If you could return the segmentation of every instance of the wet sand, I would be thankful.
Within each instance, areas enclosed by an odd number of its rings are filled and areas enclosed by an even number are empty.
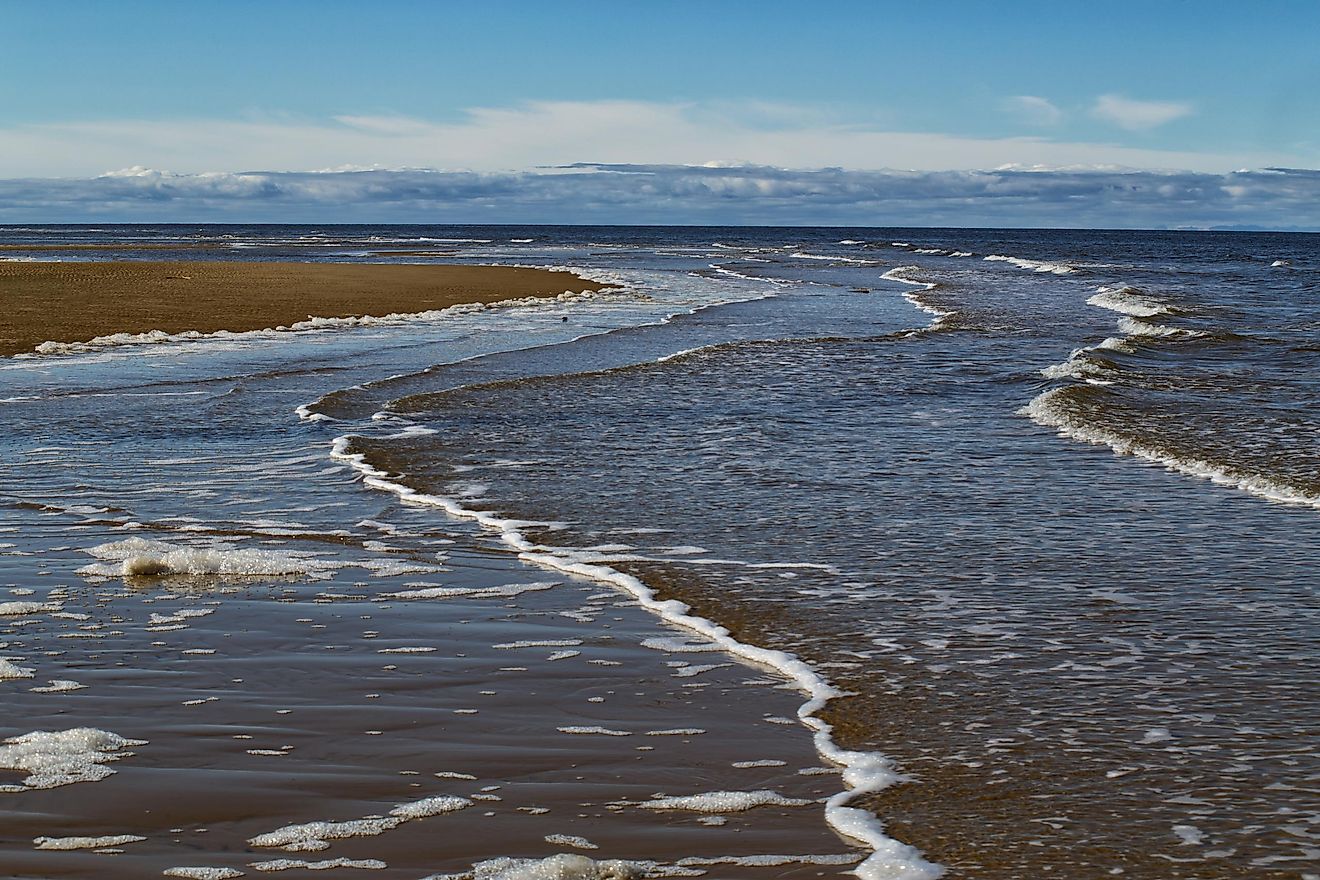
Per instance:
[[[400,531],[367,548],[338,536],[284,538],[226,535],[242,547],[315,552],[335,565],[329,578],[102,578],[76,574],[91,546],[128,537],[112,515],[30,506],[8,509],[0,540],[0,603],[49,602],[41,611],[0,616],[0,654],[33,675],[0,682],[6,713],[0,736],[89,727],[141,742],[117,751],[110,777],[47,789],[23,787],[24,771],[0,770],[0,817],[6,829],[0,856],[4,876],[130,880],[181,867],[222,868],[254,874],[343,858],[359,863],[318,871],[317,876],[412,880],[435,873],[460,874],[493,857],[545,858],[559,852],[657,862],[650,876],[797,877],[841,876],[862,856],[826,828],[820,801],[841,788],[838,772],[823,766],[793,714],[802,699],[778,678],[737,663],[666,627],[609,587],[525,567],[503,553],[456,549],[442,560],[411,548],[430,511],[382,510]],[[452,798],[455,809],[303,848],[264,844],[260,836],[302,823],[367,819],[434,797]],[[770,790],[789,801],[723,813],[646,807],[658,796]],[[66,852],[41,848],[40,838],[122,838]],[[389,593],[436,588],[457,593],[402,599]],[[51,681],[77,682],[78,690],[45,692]],[[199,533],[169,539],[194,544],[215,540]],[[775,864],[774,854],[818,859]]]
[[[859,856],[825,827],[819,801],[837,790],[841,779],[821,764],[792,715],[800,699],[769,678],[720,654],[640,646],[647,638],[688,642],[600,584],[564,579],[514,595],[402,600],[383,595],[419,581],[464,589],[546,583],[546,575],[496,554],[460,553],[433,574],[372,575],[346,569],[329,581],[179,581],[69,578],[83,554],[40,549],[57,533],[79,528],[79,544],[120,537],[49,512],[32,512],[21,535],[47,537],[0,552],[4,599],[59,603],[59,610],[0,618],[4,654],[37,674],[1,683],[10,722],[2,734],[92,726],[135,740],[103,780],[4,794],[2,864],[18,876],[120,879],[198,865],[244,870],[279,859],[356,859],[384,863],[371,876],[415,880],[429,872],[458,873],[496,855],[540,858],[562,852],[672,864],[686,858],[739,858],[771,854],[827,856],[835,864],[687,865],[723,877],[836,877]],[[462,809],[402,823],[381,833],[329,840],[326,850],[290,851],[251,840],[296,823],[383,817],[398,805],[436,796],[464,798]],[[647,809],[655,796],[772,789],[794,802],[723,813]],[[123,835],[146,839],[72,851],[41,850],[37,838]],[[41,694],[50,680],[78,682],[84,689]],[[3,770],[2,784],[21,784],[22,772]]]
[[[564,272],[524,268],[454,265],[383,265],[379,264],[163,261],[88,262],[0,262],[0,288],[6,312],[0,326],[0,357],[29,352],[45,341],[82,342],[116,333],[249,331],[288,326],[313,317],[340,318],[425,312],[460,305],[600,290],[604,285]]]

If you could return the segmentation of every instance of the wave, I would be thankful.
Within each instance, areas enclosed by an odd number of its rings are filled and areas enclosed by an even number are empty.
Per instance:
[[[1037,396],[1018,413],[1071,439],[1109,447],[1117,454],[1136,456],[1162,465],[1174,471],[1236,489],[1272,501],[1320,508],[1320,496],[1268,477],[1247,472],[1204,458],[1178,453],[1149,440],[1136,437],[1106,427],[1068,407],[1078,396],[1105,392],[1090,386],[1114,386],[1120,371],[1097,360],[1093,353],[1106,350],[1132,353],[1138,350],[1137,341],[1184,340],[1217,343],[1239,341],[1248,338],[1226,329],[1204,331],[1166,325],[1149,319],[1157,316],[1177,314],[1171,305],[1138,288],[1101,286],[1086,303],[1120,313],[1117,324],[1124,337],[1108,337],[1096,345],[1075,350],[1065,362],[1042,369],[1042,375],[1053,380],[1072,379],[1086,383],[1053,388]]]
[[[1115,384],[1113,380],[1105,377],[1113,372],[1103,367],[1087,356],[1092,349],[1078,349],[1064,362],[1044,368],[1039,372],[1046,378],[1054,380],[1073,378],[1092,384],[1107,385]]]
[[[1207,334],[1200,331],[1170,326],[1132,317],[1124,317],[1119,319],[1118,324],[1119,329],[1130,337],[1173,337],[1194,338],[1203,337]]]
[[[983,260],[994,262],[1006,262],[1020,268],[1040,273],[1048,273],[1060,275],[1072,274],[1077,270],[1073,267],[1065,264],[1034,260],[1010,256],[993,254],[984,257]]]
[[[1130,437],[1095,424],[1069,411],[1065,403],[1083,389],[1075,385],[1048,390],[1039,395],[1018,412],[1040,425],[1055,428],[1064,437],[1110,448],[1117,454],[1130,455],[1160,464],[1179,473],[1208,480],[1214,484],[1235,488],[1271,501],[1320,509],[1320,496],[1257,474],[1250,474],[1205,459],[1180,455],[1143,440]]]
[[[322,576],[331,565],[306,557],[264,550],[246,550],[226,548],[201,548],[176,545],[134,537],[121,541],[102,544],[84,551],[104,562],[92,563],[77,570],[79,574],[100,578],[173,575],[180,576],[215,575],[232,578],[292,575]]]
[[[634,598],[640,606],[667,622],[691,631],[719,646],[725,652],[748,662],[775,670],[793,682],[809,699],[798,709],[798,718],[813,734],[814,745],[821,756],[842,767],[845,789],[827,799],[825,806],[826,821],[837,833],[870,849],[871,853],[854,871],[862,880],[931,880],[943,874],[943,868],[925,860],[916,849],[886,836],[879,821],[867,811],[849,805],[852,801],[884,789],[900,779],[890,760],[881,754],[846,750],[835,743],[832,726],[818,716],[829,701],[844,695],[825,680],[822,675],[791,653],[748,645],[733,638],[726,627],[693,614],[689,606],[677,600],[660,600],[655,590],[636,577],[594,561],[574,550],[535,544],[524,531],[538,523],[507,519],[491,512],[464,507],[458,499],[420,492],[399,482],[367,462],[365,454],[351,451],[352,437],[347,435],[334,439],[331,456],[350,465],[361,474],[365,486],[397,495],[402,502],[439,508],[454,517],[471,520],[494,533],[522,559],[539,566],[611,584]]]
[[[789,255],[794,258],[801,259],[835,262],[840,262],[861,265],[879,265],[881,261],[838,256],[832,256],[811,254],[802,252],[794,252]]]
[[[1136,317],[1149,317],[1172,313],[1170,306],[1154,298],[1139,288],[1125,286],[1117,288],[1105,286],[1096,288],[1096,294],[1087,300],[1087,304]]]

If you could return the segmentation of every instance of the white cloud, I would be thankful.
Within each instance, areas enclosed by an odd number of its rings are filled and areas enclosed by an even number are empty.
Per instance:
[[[1041,97],[1028,95],[1012,96],[1005,101],[1005,108],[1030,124],[1040,126],[1049,126],[1058,124],[1063,119],[1063,112],[1050,101]]]
[[[586,165],[517,173],[406,171],[269,172],[178,174],[139,168],[88,179],[0,180],[0,222],[157,221],[226,222],[419,222],[484,223],[650,223],[897,226],[1019,226],[1145,228],[1235,226],[1320,229],[1320,171],[1272,170],[1220,174],[1107,170],[886,171],[790,170],[761,166]]]
[[[1150,129],[1189,115],[1194,112],[1192,105],[1184,102],[1162,101],[1143,101],[1126,98],[1118,95],[1108,94],[1098,97],[1092,109],[1092,115],[1126,129],[1135,131]]]
[[[442,122],[404,117],[343,117],[327,120],[279,118],[235,120],[131,120],[74,122],[0,127],[0,167],[10,177],[92,176],[110,169],[142,165],[188,172],[246,169],[299,171],[316,168],[441,168],[486,171],[512,170],[585,161],[697,165],[712,161],[736,160],[779,167],[937,170],[1029,166],[1112,166],[1223,171],[1242,166],[1303,165],[1306,159],[1281,153],[1220,155],[1202,152],[1137,149],[1111,144],[1064,142],[1035,137],[974,138],[935,133],[893,131],[822,117],[820,109],[759,105],[739,114],[715,105],[626,101],[593,102],[537,102],[510,107],[474,109],[458,120]]]

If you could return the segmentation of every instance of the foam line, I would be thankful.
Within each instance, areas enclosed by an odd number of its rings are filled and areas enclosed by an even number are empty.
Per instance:
[[[1041,273],[1047,273],[1061,275],[1072,274],[1077,270],[1067,265],[1003,255],[994,254],[983,257],[983,260],[994,262],[1006,262],[1019,268]]]
[[[503,518],[490,512],[465,508],[453,498],[423,493],[388,479],[388,474],[367,463],[364,454],[348,452],[351,436],[336,437],[330,455],[355,467],[367,487],[395,494],[403,502],[440,508],[453,517],[470,520],[495,533],[524,560],[539,566],[615,585],[660,619],[694,632],[737,658],[775,670],[793,682],[808,698],[798,710],[798,719],[812,732],[815,748],[822,757],[840,766],[846,788],[828,799],[825,806],[826,821],[836,832],[870,849],[872,853],[853,871],[864,880],[931,880],[944,874],[941,867],[925,860],[917,849],[888,837],[879,821],[867,811],[848,806],[856,798],[884,789],[900,779],[890,760],[881,754],[846,750],[834,742],[832,727],[817,715],[831,699],[843,695],[812,668],[793,654],[742,643],[733,638],[727,628],[692,613],[689,606],[677,600],[660,600],[654,590],[639,579],[605,565],[581,561],[573,551],[534,544],[523,531],[536,523]]]
[[[925,329],[930,330],[939,329],[945,319],[955,313],[931,305],[922,300],[918,294],[904,291],[901,296],[916,308],[935,317]],[[921,288],[928,291],[937,287],[936,283],[920,281],[905,277],[904,273],[912,271],[920,271],[921,267],[913,265],[895,267],[880,275],[882,279]]]

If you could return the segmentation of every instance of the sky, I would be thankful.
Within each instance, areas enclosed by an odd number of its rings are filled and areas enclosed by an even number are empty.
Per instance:
[[[228,2],[221,4],[0,0],[0,222],[146,220],[481,222],[713,222],[902,225],[1246,226],[1320,229],[1320,142],[1320,2],[1255,2],[1250,9],[1208,2],[819,2],[485,2]]]

